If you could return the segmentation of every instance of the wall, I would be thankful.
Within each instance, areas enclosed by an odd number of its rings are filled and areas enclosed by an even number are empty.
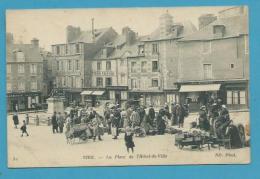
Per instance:
[[[179,48],[180,46],[179,53],[180,53],[179,58],[180,65],[179,72],[180,75],[179,78],[180,81],[204,80],[203,69],[203,64],[212,64],[212,80],[217,80],[240,79],[247,78],[246,75],[248,75],[248,58],[245,58],[244,51],[243,36],[238,38],[231,38],[211,41],[211,52],[207,53],[202,53],[202,46],[204,42],[200,41],[195,41],[183,42],[179,43]],[[233,69],[230,68],[230,64],[235,64]]]

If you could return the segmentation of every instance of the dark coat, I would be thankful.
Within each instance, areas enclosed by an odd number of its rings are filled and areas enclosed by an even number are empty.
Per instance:
[[[56,114],[55,116],[54,114],[52,117],[52,126],[54,127],[58,127],[57,118]]]
[[[133,141],[133,134],[127,135],[125,132],[125,138],[124,136],[126,146],[127,148],[131,148],[135,147],[135,145]]]
[[[159,133],[163,134],[166,128],[166,125],[162,115],[160,114],[158,114],[157,119],[157,126]]]
[[[18,115],[13,115],[13,119],[14,125],[18,125],[19,123]]]
[[[199,127],[200,129],[208,131],[210,129],[210,125],[208,120],[207,119],[207,115],[206,111],[200,111],[199,114]]]
[[[148,114],[151,120],[152,118],[152,120],[155,119],[155,112],[154,108],[150,108],[148,112]]]
[[[26,132],[27,128],[25,124],[23,125],[22,125],[20,129],[21,129],[22,132]]]

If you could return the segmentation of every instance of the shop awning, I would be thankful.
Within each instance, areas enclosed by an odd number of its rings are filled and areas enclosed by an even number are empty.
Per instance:
[[[193,92],[208,91],[218,91],[220,88],[221,84],[203,84],[199,85],[182,85],[179,92]]]
[[[95,91],[91,94],[94,95],[100,96],[104,94],[104,91]]]
[[[81,92],[81,95],[90,95],[94,92],[92,91],[85,91]]]

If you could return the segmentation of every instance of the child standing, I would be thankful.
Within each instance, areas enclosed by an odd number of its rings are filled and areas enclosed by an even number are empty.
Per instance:
[[[133,133],[130,127],[126,127],[125,138],[124,136],[125,142],[125,144],[127,148],[127,152],[129,153],[129,149],[131,149],[132,153],[134,153],[134,149],[135,145],[133,141]]]
[[[28,134],[25,120],[23,120],[23,124],[20,129],[21,129],[22,132],[21,137],[23,137],[23,134],[26,133],[28,137],[30,135]]]

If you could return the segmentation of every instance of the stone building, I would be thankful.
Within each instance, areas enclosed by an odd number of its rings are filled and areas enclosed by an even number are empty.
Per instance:
[[[41,50],[39,46],[39,40],[35,38],[31,40],[31,44],[18,44],[14,43],[13,35],[7,32],[6,45],[7,50],[6,57],[6,62],[7,66],[6,69],[6,77],[7,103],[7,107],[8,111],[13,111],[17,110],[19,111],[35,109],[38,104],[42,103],[43,98],[46,94],[43,90],[47,88],[47,84],[44,81],[43,69],[44,63],[44,58],[41,54]]]
[[[247,109],[249,106],[248,100],[249,96],[248,86],[249,78],[249,61],[248,38],[248,17],[246,7],[235,7],[219,12],[218,18],[212,18],[212,16],[203,16],[203,21],[199,23],[204,26],[198,31],[179,40],[178,39],[179,57],[179,66],[178,71],[179,75],[177,85],[180,89],[181,99],[183,103],[187,98],[191,101],[190,110],[197,110],[199,106],[206,103],[210,97],[214,98],[218,97],[222,99],[223,103],[227,104],[230,109]],[[204,19],[209,18],[208,21]]]
[[[121,34],[117,34],[116,38],[105,45],[95,56],[92,60],[92,69],[91,73],[92,83],[91,88],[81,94],[85,96],[83,97],[85,101],[94,101],[102,99],[110,100],[111,102],[119,104],[124,105],[128,99],[128,67],[127,58],[136,54],[138,49],[137,46],[138,38],[137,34],[128,27],[124,27]]]
[[[196,29],[194,25],[190,22],[177,23],[173,21],[173,18],[168,12],[160,16],[159,23],[159,27],[153,32],[149,35],[141,38],[138,47],[137,55],[135,56],[128,57],[129,78],[130,98],[140,100],[141,104],[147,105],[162,106],[166,103],[178,102],[178,90],[175,84],[178,78],[178,51],[177,40],[182,38],[186,35],[193,33]]]
[[[52,45],[52,51],[53,57],[56,63],[56,79],[54,85],[55,87],[63,90],[68,103],[75,102],[80,103],[81,99],[81,95],[82,88],[91,86],[91,68],[92,64],[91,60],[98,51],[107,43],[114,39],[116,32],[111,28],[95,29],[92,23],[92,30],[87,31],[83,31],[78,27],[68,26],[66,30],[67,34],[67,42],[63,44],[58,44]]]

